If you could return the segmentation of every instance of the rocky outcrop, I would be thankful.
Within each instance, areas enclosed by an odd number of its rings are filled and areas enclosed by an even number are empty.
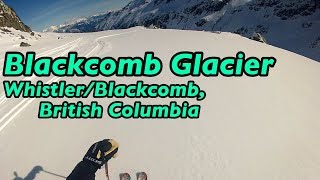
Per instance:
[[[22,22],[13,9],[8,6],[1,0],[0,1],[0,27],[11,27],[18,30],[27,32],[31,32],[31,29]]]
[[[21,42],[20,45],[20,47],[27,47],[32,46],[30,44],[25,42]]]

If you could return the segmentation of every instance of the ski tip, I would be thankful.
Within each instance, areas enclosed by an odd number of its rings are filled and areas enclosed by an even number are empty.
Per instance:
[[[144,172],[139,172],[135,175],[137,175],[137,180],[147,180],[147,174]]]
[[[131,180],[131,178],[129,174],[127,173],[122,173],[118,176],[120,176],[120,180]]]

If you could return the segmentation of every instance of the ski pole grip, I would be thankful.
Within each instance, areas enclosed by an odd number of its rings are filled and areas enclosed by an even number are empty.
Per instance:
[[[112,139],[110,139],[109,142],[110,142],[112,146],[110,150],[106,152],[105,151],[105,156],[112,152],[116,149],[119,148],[119,143]],[[116,158],[118,155],[118,153],[117,153],[113,155],[113,158]]]

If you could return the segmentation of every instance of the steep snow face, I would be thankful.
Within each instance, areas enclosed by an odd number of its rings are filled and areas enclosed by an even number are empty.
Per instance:
[[[7,6],[4,2],[0,0],[0,27],[11,27],[16,29],[19,30],[27,32],[31,32],[31,29],[22,22],[13,9]]]
[[[113,29],[123,29],[138,26],[142,26],[156,28],[181,29],[234,32],[246,37],[251,37],[253,33],[260,33],[271,44],[312,58],[320,61],[320,14],[319,1],[315,0],[294,0],[292,1],[284,0],[185,0],[134,0],[125,7],[117,11],[101,14],[76,23],[72,23],[52,31],[59,32],[89,32]]]
[[[87,104],[94,100],[106,107],[114,100],[124,101],[125,104],[133,104],[133,99],[95,99],[91,97],[84,99],[6,99],[3,93],[3,84],[0,85],[0,179],[25,178],[31,172],[39,172],[34,179],[57,180],[61,179],[55,175],[67,176],[81,159],[91,144],[103,138],[115,138],[120,144],[119,156],[109,162],[109,171],[112,179],[117,179],[120,172],[129,172],[134,178],[135,172],[146,171],[152,180],[173,180],[177,179],[190,180],[260,180],[281,179],[285,180],[318,179],[320,175],[320,120],[320,95],[320,64],[302,56],[230,33],[216,33],[189,31],[134,28],[125,30],[116,30],[94,33],[72,34],[42,34],[42,38],[32,43],[32,47],[20,48],[13,45],[6,45],[8,51],[36,51],[38,56],[64,56],[70,51],[76,51],[82,56],[116,57],[123,56],[142,56],[147,51],[153,51],[163,61],[164,69],[158,77],[109,77],[68,77],[64,78],[52,77],[15,77],[14,80],[29,80],[34,83],[41,80],[45,83],[57,82],[64,80],[68,83],[88,84],[92,80],[115,81],[120,84],[132,84],[139,80],[152,84],[156,83],[183,84],[192,79],[208,94],[202,103],[189,99],[190,104],[202,104],[201,117],[197,120],[130,120],[126,119],[112,120],[105,113],[105,118],[100,120],[60,120],[38,120],[37,115],[40,101],[51,101],[55,104],[60,104],[66,100],[72,102],[82,101]],[[170,72],[169,66],[172,55],[178,52],[185,51],[204,51],[205,57],[212,56],[226,57],[235,55],[239,50],[243,50],[247,56],[255,56],[259,57],[271,55],[277,58],[277,64],[270,72],[269,77],[243,77],[239,78],[215,77],[190,77],[178,78]],[[172,100],[182,103],[184,99],[154,99],[144,98],[139,100],[144,104],[167,104]],[[0,70],[3,69],[4,51],[0,45]],[[97,179],[105,179],[104,169],[97,171]],[[13,78],[4,78],[1,72],[0,81]],[[11,38],[5,38],[9,42]]]
[[[268,43],[315,59],[320,61],[320,9],[316,7],[315,1],[297,0],[289,1],[267,0],[269,1],[261,0],[255,0],[237,8],[228,10],[225,14],[215,25],[215,29],[237,33],[243,36],[249,37],[256,32],[262,34],[266,39]]]

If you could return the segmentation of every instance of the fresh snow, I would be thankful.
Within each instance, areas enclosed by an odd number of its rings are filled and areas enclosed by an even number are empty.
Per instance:
[[[141,77],[122,78],[118,77],[105,78],[75,77],[60,78],[52,76],[47,78],[31,77],[18,77],[10,78],[1,76],[1,80],[30,80],[34,82],[41,80],[48,83],[65,79],[69,83],[87,83],[92,80],[114,80],[118,83],[130,84],[142,79],[146,83],[170,83],[174,84],[185,83],[190,80],[195,80],[207,93],[207,98],[201,102],[190,100],[191,103],[201,103],[202,107],[201,118],[197,120],[114,120],[107,117],[107,107],[104,112],[104,120],[39,120],[37,116],[39,101],[49,100],[58,105],[65,100],[72,102],[81,100],[88,104],[94,98],[82,99],[6,99],[3,93],[3,84],[0,85],[0,179],[14,179],[14,172],[24,179],[35,166],[42,166],[44,170],[58,175],[67,176],[81,159],[91,144],[104,138],[113,138],[120,143],[119,157],[111,160],[109,164],[111,179],[118,179],[121,172],[130,172],[134,178],[134,172],[147,171],[151,180],[210,180],[214,179],[225,180],[268,180],[272,179],[295,180],[312,180],[320,178],[320,143],[319,138],[320,120],[320,96],[320,64],[302,56],[268,45],[253,41],[231,33],[216,33],[173,30],[151,30],[138,27],[130,29],[81,34],[61,34],[47,33],[41,34],[41,38],[26,40],[33,46],[23,48],[19,47],[18,39],[14,36],[0,34],[0,68],[2,72],[5,51],[36,51],[39,56],[64,56],[70,51],[76,51],[83,56],[115,57],[122,56],[141,56],[147,51],[154,51],[162,60],[164,64],[163,72],[159,76],[151,78]],[[247,56],[273,56],[277,58],[277,64],[270,72],[269,77],[243,77],[239,78],[215,77],[192,77],[178,78],[169,71],[170,57],[180,51],[203,51],[206,56],[217,56],[222,57],[233,56],[239,51],[244,51]],[[173,99],[138,99],[147,104],[167,104]],[[36,175],[36,179],[57,180],[62,178],[42,172]],[[114,99],[95,99],[106,108]],[[104,170],[97,171],[97,179],[105,179]],[[133,104],[133,99],[121,99],[128,104]],[[176,101],[182,102],[183,98]]]

